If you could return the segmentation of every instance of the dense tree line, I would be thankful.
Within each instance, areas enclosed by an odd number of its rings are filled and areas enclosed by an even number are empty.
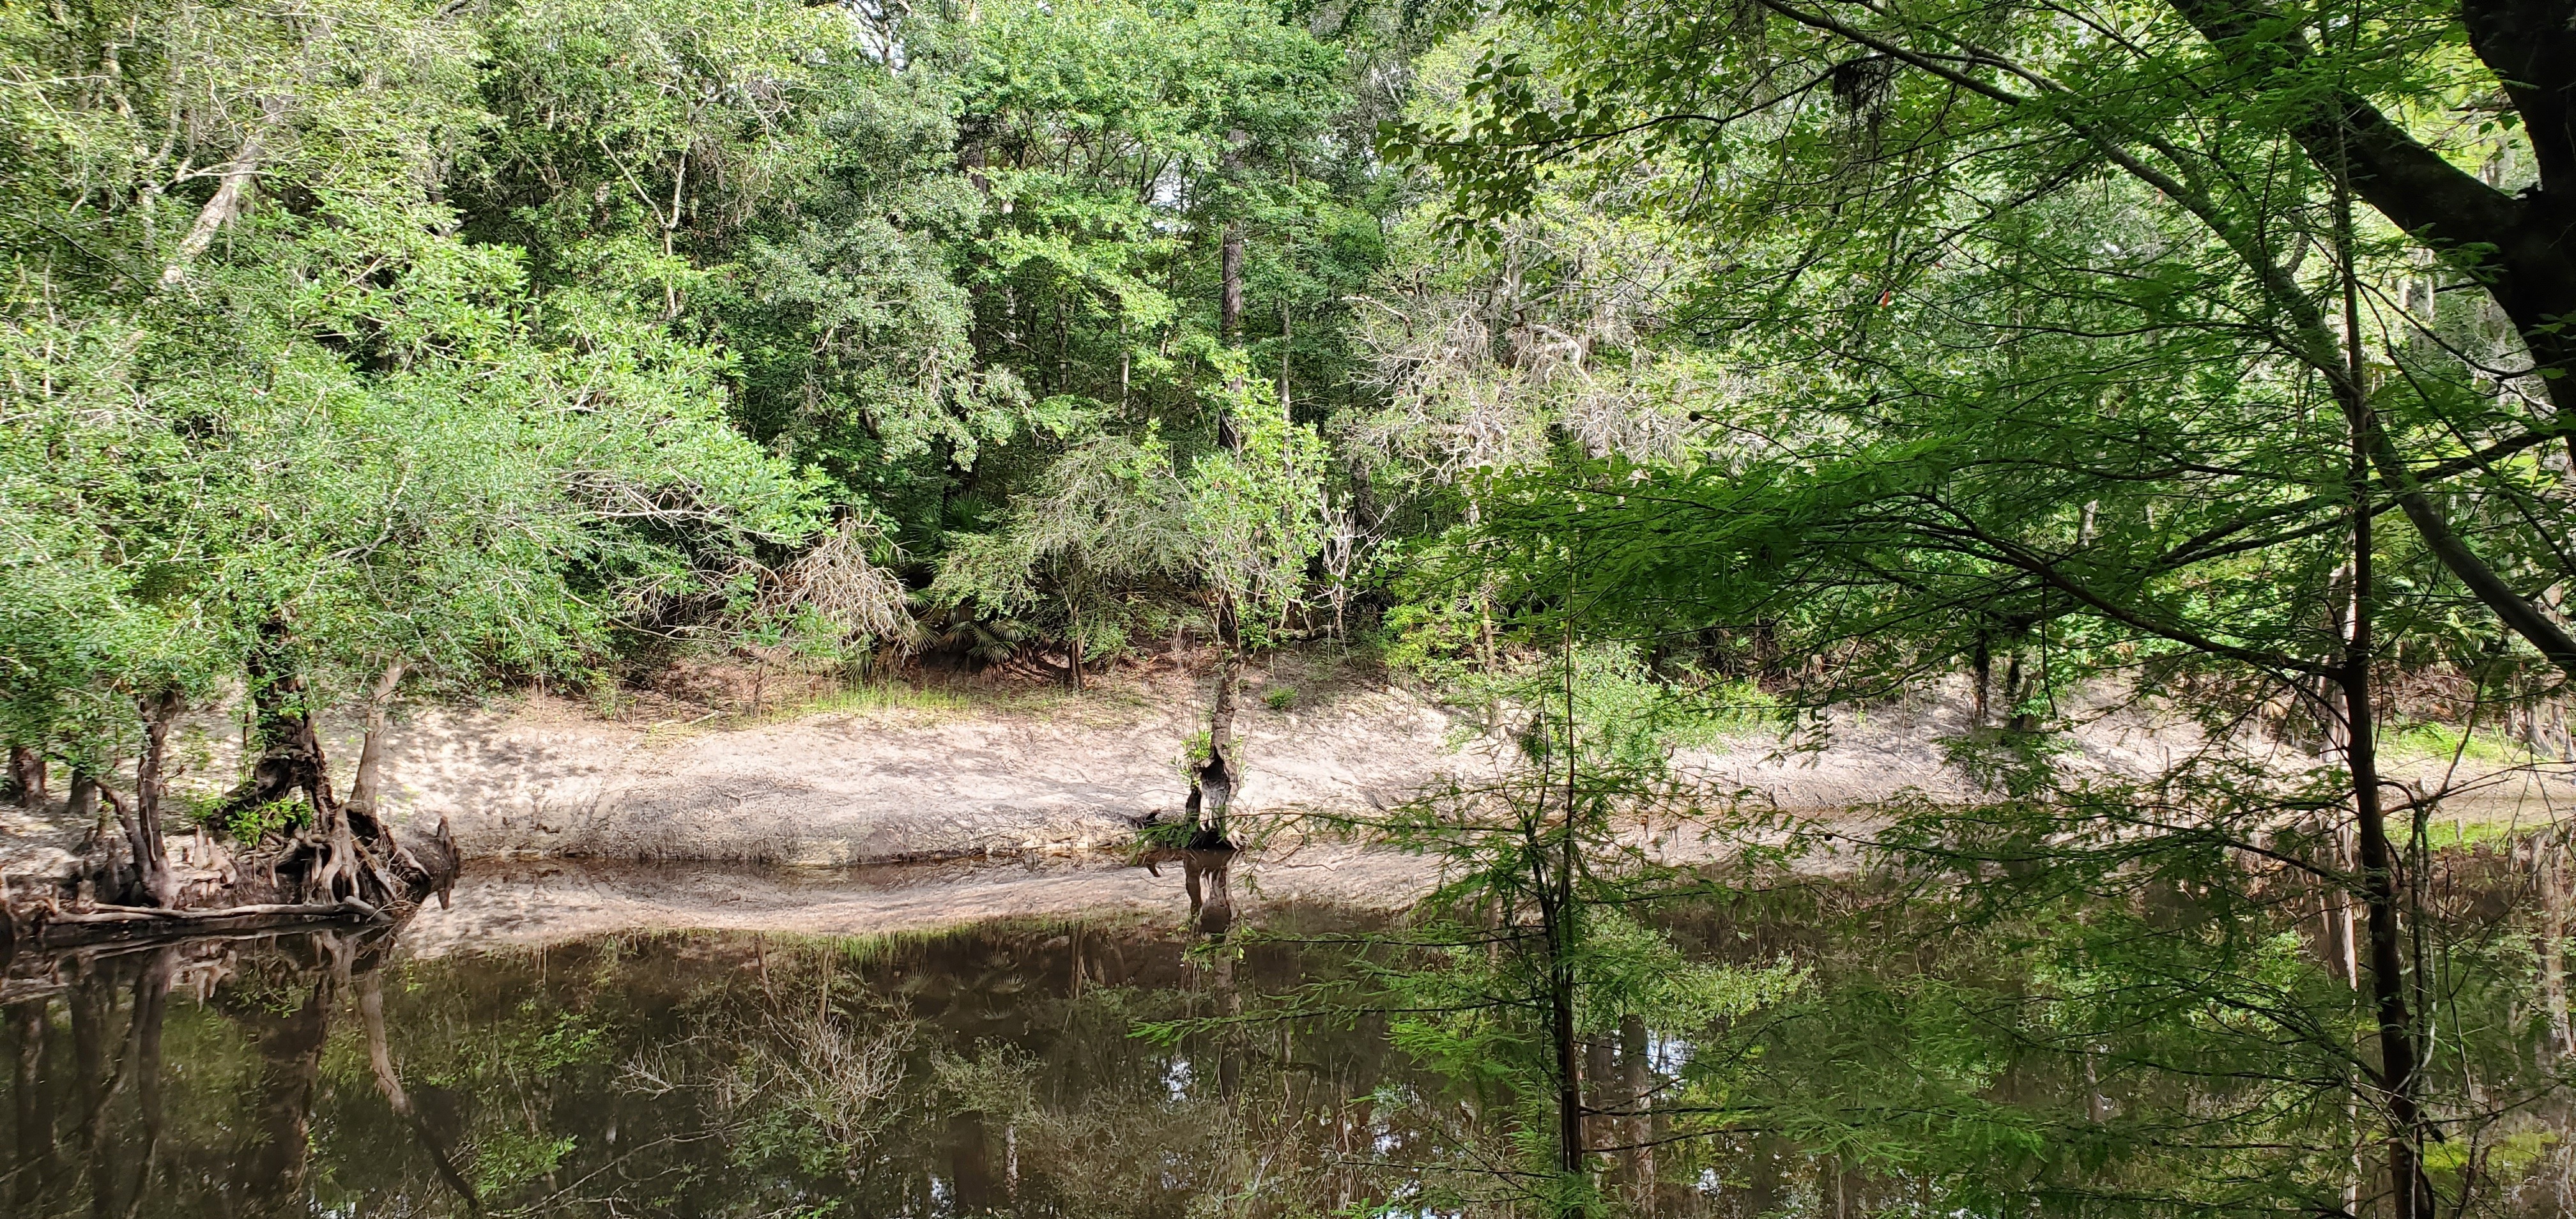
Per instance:
[[[156,855],[168,728],[179,716],[247,693],[252,772],[210,816],[258,831],[258,810],[295,802],[327,837],[342,801],[371,816],[372,749],[337,793],[311,719],[325,705],[363,708],[373,732],[391,701],[529,681],[610,684],[693,644],[765,639],[824,656],[944,652],[983,664],[1047,647],[1080,672],[1143,633],[1190,626],[1241,649],[1321,629],[1320,588],[1346,608],[1382,505],[1329,452],[1332,423],[1365,393],[1351,302],[1385,270],[1404,191],[1371,147],[1431,26],[1409,11],[1232,3],[907,6],[547,4],[59,4],[8,12],[5,239],[11,262],[0,521],[8,578],[0,687],[15,794],[126,816],[137,858]]]

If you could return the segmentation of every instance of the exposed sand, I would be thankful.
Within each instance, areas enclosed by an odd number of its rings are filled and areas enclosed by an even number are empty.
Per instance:
[[[1136,817],[1177,814],[1187,790],[1177,766],[1185,735],[1204,727],[1210,684],[1203,673],[1158,666],[1101,678],[1091,691],[970,701],[963,710],[828,712],[745,723],[724,716],[694,725],[632,716],[612,721],[562,699],[530,698],[507,710],[421,712],[392,733],[384,761],[398,820],[425,827],[446,816],[468,857],[779,863],[823,867],[970,858],[1097,856],[1124,848]],[[1291,655],[1250,673],[1236,723],[1248,735],[1235,811],[1253,822],[1301,811],[1363,815],[1398,804],[1440,779],[1491,774],[1503,750],[1456,712],[1403,685]],[[1787,742],[1764,731],[1677,760],[1715,785],[1783,810],[1819,814],[1888,800],[1912,789],[1943,801],[1971,797],[1975,785],[1946,761],[1940,740],[1967,728],[1962,700],[1932,696],[1850,715]],[[2079,728],[2065,766],[2102,773],[2148,773],[2199,743],[2189,730],[2122,713]],[[1262,695],[1286,686],[1298,694],[1287,709],[1269,707]]]
[[[468,856],[730,861],[829,866],[968,857],[1087,854],[1124,845],[1134,817],[1178,812],[1186,790],[1177,766],[1186,733],[1203,721],[1206,690],[1183,674],[1129,677],[1083,695],[1050,696],[1042,705],[935,712],[895,710],[821,714],[731,728],[710,725],[682,731],[606,721],[561,702],[534,699],[510,714],[423,714],[392,740],[386,770],[396,780],[402,818],[425,824],[445,815]],[[1301,684],[1302,705],[1275,711],[1251,696],[1238,719],[1249,735],[1242,811],[1363,810],[1398,802],[1449,763],[1449,716],[1419,697],[1383,684],[1348,683],[1320,690]]]
[[[1131,817],[1177,812],[1186,790],[1176,765],[1185,734],[1205,723],[1206,676],[1167,663],[1102,677],[1087,694],[994,685],[949,694],[946,706],[748,716],[705,710],[723,695],[645,696],[611,716],[563,699],[532,695],[481,709],[422,709],[400,718],[386,743],[384,767],[396,822],[424,831],[445,816],[467,858],[787,864],[820,869],[923,860],[1116,858],[1131,838]],[[1396,804],[1442,777],[1491,773],[1497,750],[1469,734],[1462,718],[1410,689],[1319,656],[1288,656],[1249,674],[1238,724],[1250,734],[1237,810],[1254,829],[1296,812],[1364,814]],[[1805,814],[1835,814],[1916,790],[1938,801],[1972,797],[1976,785],[1947,761],[1941,741],[1966,729],[1964,682],[1835,720],[1785,742],[1766,732],[1681,757],[1681,765],[1753,802]],[[2189,726],[2128,711],[2089,717],[2079,707],[2062,766],[2102,774],[2150,774],[2203,743]],[[2513,773],[2444,805],[2443,818],[2546,824],[2576,807],[2576,787]],[[80,831],[60,818],[0,808],[0,871],[22,876],[60,872]],[[1013,870],[970,881],[939,873],[959,897],[871,895],[888,926],[943,901],[971,908],[973,886],[994,886],[995,913],[1047,908],[1049,885],[1073,881]],[[222,719],[193,724],[185,786],[212,791],[235,771]],[[353,725],[331,722],[329,747],[344,784],[357,752]],[[1142,871],[1110,881],[1085,872],[1080,886],[1107,895],[1151,889]],[[2415,760],[2413,782],[2439,781],[2440,760]],[[1274,708],[1262,696],[1286,686],[1297,696]],[[909,876],[887,893],[911,893],[925,882]],[[617,898],[641,920],[646,902]]]

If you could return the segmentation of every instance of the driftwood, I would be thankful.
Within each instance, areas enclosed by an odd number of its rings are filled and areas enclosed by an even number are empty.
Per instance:
[[[86,911],[58,911],[40,907],[27,914],[16,937],[23,950],[46,950],[108,943],[331,925],[358,927],[387,921],[387,912],[354,899],[333,903],[260,904],[208,910],[177,910],[103,905]]]

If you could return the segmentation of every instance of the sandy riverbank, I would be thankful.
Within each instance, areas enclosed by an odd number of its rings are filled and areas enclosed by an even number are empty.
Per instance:
[[[1128,843],[1132,817],[1176,812],[1186,791],[1176,765],[1186,734],[1203,724],[1208,679],[1200,668],[1170,661],[1102,676],[1088,692],[976,681],[795,702],[759,715],[707,709],[722,696],[635,698],[612,710],[532,693],[473,708],[426,708],[401,717],[386,744],[385,768],[395,820],[422,829],[445,817],[469,859],[729,862],[831,868],[926,860],[1115,858]],[[1399,683],[1329,657],[1288,655],[1249,673],[1240,724],[1250,737],[1238,810],[1253,822],[1306,812],[1368,815],[1449,776],[1491,773],[1497,753],[1458,713]],[[1967,728],[1960,692],[1937,691],[1840,717],[1790,740],[1762,731],[1680,759],[1714,786],[1780,809],[1816,814],[1871,804],[1913,789],[1943,800],[1969,798],[1974,786],[1947,758],[1942,742]],[[2080,718],[2060,765],[2081,772],[2140,774],[2158,770],[2202,743],[2186,725],[2124,711]],[[2570,785],[2514,773],[2445,805],[2444,816],[2541,825],[2576,807]],[[0,809],[0,868],[21,876],[59,869],[80,832],[59,818]],[[235,770],[219,719],[195,726],[186,785],[210,792]],[[340,723],[330,746],[336,759],[355,759],[356,736]],[[2419,759],[2417,782],[2438,780],[2443,759]]]

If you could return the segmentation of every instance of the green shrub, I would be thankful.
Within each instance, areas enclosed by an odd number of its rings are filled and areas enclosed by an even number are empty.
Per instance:
[[[213,826],[237,844],[255,844],[270,834],[284,836],[307,824],[310,819],[310,807],[301,802],[293,800],[280,800],[257,806],[236,810]]]

